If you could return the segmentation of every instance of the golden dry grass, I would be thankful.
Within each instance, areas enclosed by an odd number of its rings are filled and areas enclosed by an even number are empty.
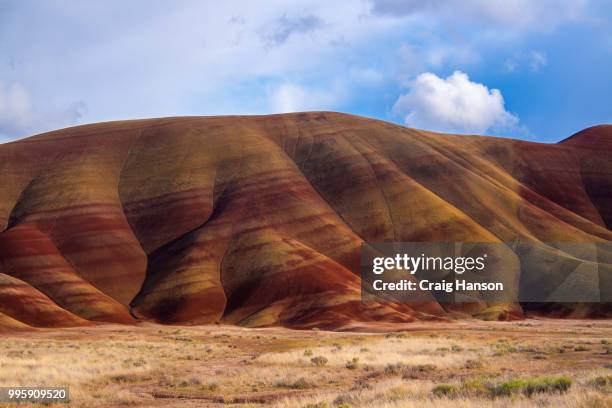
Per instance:
[[[612,322],[532,320],[518,323],[482,322],[412,324],[402,327],[407,331],[395,333],[340,333],[279,329],[246,329],[228,326],[172,327],[148,324],[132,327],[109,325],[94,327],[3,334],[0,344],[0,386],[69,386],[73,407],[168,406],[182,407],[231,405],[235,406],[318,407],[475,407],[605,407],[612,406]],[[519,392],[507,397],[495,397],[477,390],[473,384],[499,384],[511,379],[527,379],[560,375],[570,377],[573,385],[565,392],[543,392],[528,396]],[[440,384],[447,384],[460,392],[438,397],[431,391]]]

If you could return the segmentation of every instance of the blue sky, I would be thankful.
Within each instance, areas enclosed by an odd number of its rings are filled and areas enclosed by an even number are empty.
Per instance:
[[[0,0],[0,142],[58,128],[97,121],[179,115],[257,114],[311,110],[335,110],[374,117],[410,126],[440,131],[500,135],[552,143],[588,126],[612,121],[612,3],[602,0],[447,0],[259,1],[116,1],[60,1]]]

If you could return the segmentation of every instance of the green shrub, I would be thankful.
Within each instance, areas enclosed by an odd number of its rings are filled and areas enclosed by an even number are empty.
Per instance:
[[[421,364],[423,365],[405,366],[402,369],[402,379],[416,379],[421,378],[423,374],[434,371],[438,368],[432,364]]]
[[[397,364],[390,364],[386,365],[384,369],[384,373],[388,375],[396,375],[401,374],[406,367],[404,364],[400,363],[395,363]]]
[[[359,397],[356,396],[349,393],[345,394],[342,394],[336,397],[333,402],[333,405],[338,408],[343,407],[350,407],[350,403],[354,403],[358,401]]]
[[[432,393],[437,397],[453,397],[458,394],[458,390],[456,386],[449,384],[439,384],[432,389]]]
[[[305,405],[303,408],[330,408],[329,404],[328,403],[323,401],[324,402],[313,403]]]
[[[293,382],[280,381],[276,383],[276,386],[280,388],[298,389],[302,390],[311,388],[314,386],[304,378],[303,377]]]
[[[204,391],[214,391],[218,390],[219,387],[217,383],[212,382],[210,383],[209,383],[201,385],[200,389]]]
[[[536,393],[556,393],[554,392],[562,393],[566,392],[570,387],[572,383],[571,379],[567,377],[542,377],[534,379],[527,382],[527,385],[523,388],[523,393],[529,396]]]
[[[612,387],[612,375],[601,375],[603,376],[598,376],[594,378],[593,378],[587,382],[588,385],[597,388],[606,389],[610,387]]]
[[[527,382],[525,380],[516,379],[512,380],[506,381],[499,384],[492,385],[488,387],[490,395],[494,397],[506,397],[518,392],[526,386]]]
[[[358,368],[359,364],[359,358],[355,357],[354,358],[346,363],[345,367],[352,370]]]
[[[465,368],[470,369],[475,369],[480,368],[482,367],[482,363],[480,361],[476,360],[470,360],[467,360],[465,364]]]
[[[328,361],[328,360],[326,357],[322,356],[316,356],[311,359],[311,363],[318,367],[321,367],[326,365]]]
[[[531,396],[534,394],[543,393],[562,393],[567,391],[570,387],[572,383],[571,379],[567,377],[540,377],[526,380],[522,379],[515,379],[496,384],[488,387],[491,396],[496,397],[506,397],[518,393],[523,393],[524,395]]]
[[[110,379],[111,381],[119,383],[133,383],[144,379],[146,379],[141,377],[136,374],[128,373],[130,374],[122,374],[111,376]]]
[[[474,380],[469,380],[462,382],[461,387],[461,393],[467,395],[489,395],[489,390],[486,385],[479,380],[473,379]]]

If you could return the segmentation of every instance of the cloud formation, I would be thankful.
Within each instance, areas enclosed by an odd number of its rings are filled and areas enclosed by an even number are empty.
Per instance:
[[[569,118],[580,116],[571,104],[522,104],[522,100],[535,101],[539,91],[547,102],[557,100],[549,93],[588,89],[589,84],[608,84],[611,59],[578,59],[576,55],[590,49],[602,54],[612,30],[605,20],[610,6],[594,0],[508,0],[500,3],[483,0],[349,0],[241,1],[183,0],[179,2],[148,0],[85,2],[74,0],[21,0],[4,4],[0,19],[0,82],[4,83],[0,127],[3,137],[15,138],[80,122],[181,115],[259,114],[308,109],[333,109],[395,121],[390,108],[420,73],[429,72],[440,76],[458,70],[476,75],[485,83],[496,83],[505,94],[512,88],[511,111],[520,113],[531,129],[537,116],[543,129],[559,123],[555,132],[564,133],[560,120],[549,120],[549,116]],[[606,106],[603,96],[580,108],[591,117],[600,117]],[[515,54],[517,59],[513,76],[503,69],[506,61],[512,65]],[[540,113],[545,105],[551,112],[547,117],[533,112],[536,106]],[[590,45],[572,48],[567,41],[586,42]],[[600,85],[595,90],[602,95],[610,94]],[[543,73],[536,79],[532,73],[539,70]],[[11,90],[14,85],[23,92]],[[535,48],[539,54],[529,54]]]
[[[394,105],[394,111],[401,115],[408,126],[437,131],[453,133],[468,133],[481,134],[491,130],[496,131],[511,130],[517,127],[519,121],[518,117],[505,110],[503,95],[496,89],[488,89],[485,85],[471,81],[465,73],[457,71],[446,78],[441,78],[432,73],[425,73],[418,75],[412,83],[408,92],[400,96]]]
[[[23,131],[29,127],[33,118],[30,102],[30,98],[24,87],[20,83],[5,84],[0,81],[0,140],[13,133]]]
[[[289,17],[285,14],[272,25],[272,29],[265,36],[266,42],[271,45],[280,45],[286,42],[292,35],[308,33],[324,27],[323,21],[318,17],[314,15],[301,15],[294,17]]]
[[[372,0],[372,12],[386,15],[399,16],[433,15],[437,18],[441,17],[455,24],[470,23],[485,24],[498,29],[514,29],[549,30],[562,23],[580,18],[583,14],[588,2],[587,0],[507,0],[501,1],[479,0]]]
[[[310,89],[300,85],[292,83],[283,83],[272,92],[270,99],[272,110],[274,112],[283,113],[316,110],[327,110],[332,109],[337,105],[339,98],[339,93],[332,90],[325,91],[317,89]]]
[[[504,64],[504,71],[508,73],[512,73],[520,71],[525,68],[534,73],[538,72],[549,63],[545,52],[533,50],[525,53],[517,53],[507,60]]]
[[[27,136],[42,131],[54,128],[58,128],[75,124],[80,118],[82,114],[86,109],[84,102],[80,101],[74,102],[61,107],[54,106],[38,107],[32,103],[30,94],[26,88],[19,83],[6,83],[0,82],[0,142],[9,141],[13,135]]]

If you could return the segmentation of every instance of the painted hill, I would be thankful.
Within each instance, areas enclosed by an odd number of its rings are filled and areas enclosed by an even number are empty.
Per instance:
[[[412,305],[360,302],[359,255],[361,243],[386,241],[551,242],[603,242],[612,240],[612,158],[612,126],[591,128],[553,145],[489,137],[434,134],[346,114],[317,112],[266,116],[187,117],[100,123],[55,131],[0,146],[0,327],[83,325],[95,321],[129,323],[142,318],[168,323],[206,323],[219,321],[250,326],[275,325],[340,328],[367,321],[400,322],[447,316],[452,309],[435,301]],[[470,314],[503,318],[520,315],[527,305],[480,305],[467,310]],[[578,315],[601,313],[597,307],[570,305],[550,312]]]

